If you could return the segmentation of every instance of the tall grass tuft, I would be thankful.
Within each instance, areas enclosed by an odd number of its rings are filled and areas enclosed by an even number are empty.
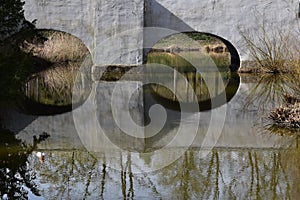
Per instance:
[[[38,70],[28,78],[24,90],[26,96],[40,103],[52,105],[70,105],[72,102],[72,95],[73,87],[75,83],[75,79],[80,70],[81,65],[84,62],[90,66],[92,66],[92,61],[88,50],[82,42],[77,38],[69,34],[57,31],[41,30],[36,33],[32,36],[27,38],[21,45],[21,50],[28,54],[38,58],[44,62],[39,63]],[[48,66],[43,66],[45,62]],[[87,88],[83,88],[82,90],[89,89]]]
[[[85,46],[81,41],[81,40],[69,34],[63,32],[53,31],[41,31],[39,37],[43,37],[45,41],[43,43],[29,42],[25,40],[22,46],[22,50],[28,53],[32,53],[33,55],[43,59],[52,63],[57,63],[71,61],[81,61],[89,54],[88,50]]]
[[[73,63],[64,63],[62,64],[54,64],[51,68],[32,75],[32,76],[27,82],[24,88],[24,92],[27,97],[40,103],[44,104],[61,106],[62,105],[70,105],[72,102],[72,90],[74,83],[75,78],[78,70],[78,66]]]
[[[288,31],[281,31],[277,29],[273,29],[267,30],[266,25],[262,25],[254,34],[249,31],[244,31],[240,30],[240,34],[241,34],[249,50],[251,55],[254,60],[263,71],[268,72],[274,73],[287,72],[295,72],[299,71],[300,63],[299,51],[299,47],[300,41],[295,35]]]

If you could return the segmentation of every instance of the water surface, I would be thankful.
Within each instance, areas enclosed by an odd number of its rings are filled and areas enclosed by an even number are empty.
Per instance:
[[[178,100],[170,93],[160,90],[157,85],[141,86],[144,78],[153,74],[131,74],[124,80],[114,81],[94,80],[89,96],[86,101],[72,111],[47,115],[37,115],[26,113],[16,105],[6,102],[0,104],[1,114],[0,185],[0,193],[2,197],[8,196],[16,198],[45,199],[213,199],[295,199],[299,196],[300,170],[298,137],[295,137],[297,130],[289,130],[290,135],[278,134],[282,129],[266,126],[267,111],[281,102],[279,93],[284,89],[293,91],[293,84],[283,77],[276,77],[272,83],[275,88],[270,86],[270,77],[240,76],[220,67],[220,73],[228,95],[225,102],[211,110],[207,108],[200,112],[188,111],[183,119]],[[140,125],[151,123],[148,109],[153,105],[160,104],[166,108],[167,121],[157,134],[152,135],[152,128],[145,129],[145,139],[126,134],[117,124],[118,117],[126,114],[124,107],[129,104],[132,120]],[[207,74],[199,74],[191,69],[181,73],[189,80],[197,95],[197,100],[186,98],[183,103],[197,103],[200,107],[205,105],[209,99],[201,80],[202,76],[214,77],[211,72]],[[207,135],[213,111],[221,111],[225,108],[226,119],[223,125],[221,118],[216,118],[214,126],[223,126],[221,134]],[[172,85],[182,92],[187,86],[175,80]],[[174,80],[174,74],[155,74],[166,78],[164,80]],[[183,128],[185,134],[177,135],[182,120],[186,122]],[[197,122],[198,129],[195,136],[190,125]],[[36,152],[45,152],[44,161],[36,156]],[[111,107],[111,96],[116,94],[114,102],[117,107]],[[187,149],[186,143],[192,136],[192,142]],[[225,91],[215,91],[213,98]],[[113,94],[113,91],[116,86],[122,89]],[[101,131],[92,123],[101,124]],[[82,117],[74,119],[74,113]],[[175,162],[168,162],[174,158]],[[266,88],[272,89],[270,93]],[[133,96],[128,96],[133,91]]]

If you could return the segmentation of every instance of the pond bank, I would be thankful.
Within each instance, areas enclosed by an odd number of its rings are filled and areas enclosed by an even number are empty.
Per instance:
[[[175,52],[178,53],[183,52],[196,51],[206,53],[229,53],[228,49],[224,43],[220,41],[216,41],[210,42],[204,41],[198,40],[200,41],[195,41],[196,44],[186,45],[188,44],[183,44],[175,45],[171,43],[168,43],[164,45],[158,45],[153,47],[150,52],[166,52],[171,53]]]

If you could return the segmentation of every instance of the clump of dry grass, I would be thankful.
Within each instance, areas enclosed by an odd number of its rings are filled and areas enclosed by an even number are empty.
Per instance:
[[[285,100],[286,106],[282,106],[282,105],[278,107],[274,110],[270,112],[269,117],[274,123],[276,125],[285,127],[290,128],[300,128],[300,97],[298,96],[294,96],[287,93],[283,95]]]
[[[78,65],[71,63],[55,64],[50,68],[41,72],[34,74],[27,82],[24,89],[25,95],[31,99],[33,99],[38,102],[49,105],[59,105],[57,106],[66,105],[70,105],[72,102],[72,88],[73,88],[78,69]]]
[[[83,60],[86,56],[88,52],[88,51],[84,44],[77,38],[65,33],[59,32],[55,32],[49,36],[48,40],[44,43],[44,47],[42,51],[41,52],[41,57],[42,57],[51,62],[70,61],[76,61]]]
[[[50,62],[55,63],[71,61],[81,61],[89,54],[88,50],[85,46],[81,41],[81,40],[69,34],[61,32],[55,31],[41,31],[37,37],[41,37],[44,39],[38,39],[34,38],[29,40],[25,40],[22,45],[21,49],[26,52]]]
[[[240,35],[241,34],[249,50],[252,57],[263,71],[268,72],[274,73],[285,72],[298,72],[300,67],[300,63],[299,48],[300,40],[293,33],[286,31],[281,31],[277,29],[267,28],[263,24],[255,33],[251,33],[251,31],[240,31]]]
[[[284,93],[284,98],[287,104],[294,104],[298,102],[300,102],[300,97],[291,95],[291,94],[286,93],[285,95]]]
[[[62,90],[67,90],[71,92],[73,87],[76,76],[79,68],[79,64],[78,64],[70,62],[66,64],[64,63],[65,64],[58,63],[60,64],[55,64],[50,68],[46,70],[39,73],[38,72],[38,76],[43,80],[43,82],[47,87],[48,88],[52,90],[59,90],[64,91]]]

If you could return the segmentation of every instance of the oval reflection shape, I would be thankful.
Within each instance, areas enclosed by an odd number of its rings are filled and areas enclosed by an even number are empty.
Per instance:
[[[21,51],[25,52],[30,56],[31,66],[27,67],[33,71],[32,75],[28,77],[24,84],[22,89],[24,97],[23,102],[20,102],[23,110],[31,114],[45,115],[63,113],[71,110],[81,104],[89,95],[91,88],[88,75],[82,75],[79,69],[83,62],[86,62],[86,66],[92,67],[92,60],[89,51],[82,41],[74,36],[64,32],[52,30],[35,30],[25,38],[20,47]],[[75,86],[75,80],[78,75],[80,76],[80,84],[76,83],[76,90],[78,90],[80,94],[80,98],[72,98],[73,87]]]
[[[151,52],[148,56],[148,63],[157,63],[170,66],[174,68],[173,74],[161,72],[157,73],[157,71],[149,69],[147,70],[150,76],[163,76],[164,81],[174,83],[173,89],[174,93],[163,86],[159,85],[154,85],[148,86],[152,96],[158,102],[171,109],[180,110],[178,99],[178,95],[180,95],[181,103],[190,104],[198,102],[200,110],[208,110],[220,106],[229,101],[236,93],[239,87],[240,79],[238,74],[230,71],[230,57],[226,54],[210,54],[210,56],[216,64],[219,71],[211,70],[206,66],[196,66],[201,68],[203,72],[197,72],[195,68],[182,57],[187,57],[192,60],[201,59],[201,54],[198,52],[183,52],[175,54],[173,53],[159,52],[161,53]],[[225,94],[226,94],[226,102],[219,102],[212,107],[211,100],[216,99],[220,96]],[[225,86],[225,90],[220,90],[216,87],[210,94],[207,84],[219,86],[218,85],[222,84]],[[195,91],[196,96],[189,95],[187,91],[191,88]],[[179,73],[185,77],[187,81],[183,81],[177,78]],[[219,76],[222,76],[221,82]]]
[[[61,64],[51,67],[51,68],[35,74],[27,80],[23,87],[23,93],[25,97],[22,103],[24,110],[32,114],[45,115],[52,114],[56,114],[66,112],[72,110],[72,103],[74,109],[79,105],[85,101],[89,94],[91,89],[89,77],[81,76],[81,84],[76,83],[76,86],[81,88],[76,89],[81,91],[83,99],[76,99],[76,103],[72,98],[72,93],[75,79],[78,75],[78,71],[76,66],[65,64],[63,66]]]

